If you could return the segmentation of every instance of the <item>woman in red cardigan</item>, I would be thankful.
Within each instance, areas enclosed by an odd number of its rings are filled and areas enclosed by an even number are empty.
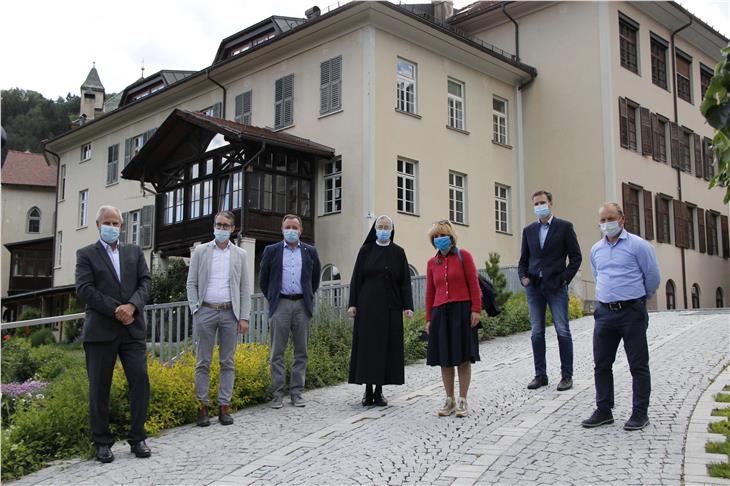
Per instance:
[[[457,248],[457,235],[450,221],[443,220],[434,223],[428,234],[431,243],[439,252],[427,262],[426,312],[426,330],[428,338],[427,365],[440,366],[443,384],[448,398],[438,412],[439,416],[448,416],[455,412],[457,417],[465,417],[469,413],[466,399],[471,377],[471,364],[480,360],[477,327],[480,321],[481,299],[476,267],[472,255],[466,250]],[[455,367],[458,367],[459,383],[459,399],[455,402],[454,395]]]

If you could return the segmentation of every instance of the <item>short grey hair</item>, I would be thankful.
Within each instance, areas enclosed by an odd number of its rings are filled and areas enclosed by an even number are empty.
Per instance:
[[[98,210],[96,214],[96,223],[99,223],[105,213],[109,211],[112,212],[116,212],[119,217],[121,223],[123,223],[123,219],[121,211],[117,208],[113,206],[109,205],[102,205]]]

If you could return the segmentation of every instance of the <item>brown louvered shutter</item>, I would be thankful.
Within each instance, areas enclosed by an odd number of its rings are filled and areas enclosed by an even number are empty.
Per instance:
[[[644,208],[644,219],[645,233],[644,238],[647,240],[654,240],[654,234],[652,202],[652,193],[649,191],[643,190]]]
[[[701,137],[697,134],[693,134],[694,155],[695,159],[695,176],[702,179],[704,171],[703,168],[704,163],[703,156],[703,148],[702,141]]]
[[[711,173],[714,173],[713,156],[714,158],[713,151],[711,144],[713,142],[708,138],[704,138],[703,148],[704,156],[704,172],[703,176],[706,181],[709,181],[712,177]]]
[[[670,122],[670,135],[671,167],[675,168],[679,168],[681,165],[680,157],[679,140],[679,127],[675,122]]]
[[[621,147],[625,148],[629,148],[628,135],[628,117],[627,113],[628,111],[627,102],[625,98],[619,96],[619,107],[620,129],[620,143]]]
[[[666,242],[664,238],[664,232],[662,227],[663,221],[663,216],[664,212],[661,198],[658,193],[655,197],[656,219],[656,236],[657,242],[662,243]]]
[[[712,255],[716,254],[715,248],[716,242],[712,229],[714,225],[713,214],[708,209],[705,213],[705,224],[707,247],[707,254]]]
[[[720,215],[721,230],[722,248],[722,254],[723,258],[730,258],[730,236],[728,226],[728,216]]]
[[[673,202],[674,224],[675,234],[675,246],[682,248],[687,248],[688,244],[687,226],[686,221],[687,219],[684,213],[686,206],[680,201],[675,199]]]
[[[660,141],[660,128],[658,117],[656,113],[651,113],[652,142],[652,156],[655,161],[661,161],[659,145]]]
[[[652,135],[651,114],[648,108],[640,107],[640,119],[642,143],[642,155],[652,155]]]
[[[698,231],[698,236],[699,250],[702,254],[706,252],[706,241],[705,218],[705,211],[701,208],[698,207],[696,210],[697,217]]]

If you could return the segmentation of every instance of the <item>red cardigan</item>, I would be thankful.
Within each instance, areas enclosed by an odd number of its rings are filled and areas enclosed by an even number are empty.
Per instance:
[[[471,312],[481,312],[481,296],[476,267],[472,256],[466,249],[460,249],[463,260],[463,265],[455,251],[451,252],[445,257],[439,253],[428,261],[427,266],[426,311],[426,320],[431,321],[432,308],[450,302],[471,301]]]

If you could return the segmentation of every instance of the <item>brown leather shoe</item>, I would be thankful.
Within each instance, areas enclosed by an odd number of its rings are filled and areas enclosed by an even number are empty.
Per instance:
[[[230,414],[230,405],[221,405],[219,409],[219,415],[218,419],[221,425],[229,425],[233,424],[233,419]]]
[[[207,404],[201,403],[200,404],[198,413],[197,426],[206,427],[210,425],[210,423]]]

